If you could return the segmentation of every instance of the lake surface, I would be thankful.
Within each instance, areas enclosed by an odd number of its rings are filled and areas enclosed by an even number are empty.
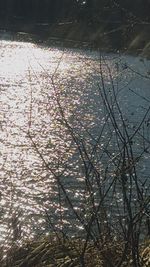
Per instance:
[[[138,174],[145,190],[149,190],[150,156],[150,61],[141,58],[116,54],[107,54],[85,50],[41,46],[32,43],[15,41],[10,38],[2,35],[0,42],[0,174],[0,242],[9,242],[13,239],[20,240],[33,237],[36,233],[40,234],[54,230],[61,230],[79,235],[83,228],[82,224],[78,221],[68,206],[66,198],[58,181],[58,176],[80,217],[84,216],[85,202],[87,208],[88,202],[85,190],[85,175],[81,158],[78,154],[77,147],[74,143],[71,133],[72,130],[79,141],[86,146],[87,151],[91,151],[91,145],[95,144],[101,130],[106,125],[102,133],[97,154],[96,165],[103,177],[105,167],[110,163],[109,178],[114,168],[111,164],[118,153],[117,141],[115,137],[115,131],[112,127],[110,118],[108,119],[108,111],[104,104],[101,93],[104,88],[120,129],[123,132],[120,114],[113,103],[116,97],[130,135],[136,130],[142,121],[140,129],[135,136],[133,146],[134,156],[139,159],[137,165]],[[122,201],[121,196],[115,193],[118,203]],[[107,177],[107,185],[111,181]],[[104,188],[107,186],[103,180]],[[110,218],[112,213],[110,208]]]

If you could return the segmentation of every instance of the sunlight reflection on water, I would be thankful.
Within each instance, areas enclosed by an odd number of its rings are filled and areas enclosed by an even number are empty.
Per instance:
[[[0,173],[1,177],[0,186],[0,200],[1,208],[0,221],[1,225],[0,230],[0,240],[9,239],[13,232],[12,228],[16,226],[21,237],[27,238],[37,232],[41,233],[50,226],[45,222],[48,220],[51,225],[57,224],[60,229],[62,224],[69,228],[81,230],[82,226],[77,222],[69,224],[70,215],[64,198],[60,201],[58,192],[59,186],[51,173],[48,173],[42,161],[32,145],[28,133],[29,130],[40,152],[51,167],[59,170],[60,166],[69,165],[62,175],[62,180],[67,183],[67,193],[75,200],[75,210],[82,210],[82,201],[84,198],[84,190],[82,186],[83,176],[78,160],[73,163],[70,160],[73,154],[76,158],[76,153],[69,135],[62,124],[59,118],[59,112],[56,101],[56,92],[57,90],[66,117],[72,124],[75,129],[80,129],[80,135],[88,139],[87,134],[87,130],[96,135],[105,120],[105,113],[100,101],[97,86],[100,81],[99,76],[100,70],[98,53],[94,52],[75,50],[63,50],[55,48],[40,47],[35,44],[11,41],[0,41],[0,88],[1,92],[0,101],[1,112],[0,117],[0,125],[1,129],[0,138],[1,146]],[[109,77],[109,70],[116,87],[118,97],[121,102],[127,118],[132,118],[133,124],[137,124],[139,120],[139,114],[142,117],[148,104],[143,98],[150,99],[149,90],[149,81],[138,79],[138,76],[125,66],[126,59],[138,72],[138,68],[145,73],[150,66],[149,61],[145,62],[145,70],[143,64],[138,58],[126,57],[121,58],[116,55],[106,55],[102,62],[104,77],[106,80],[108,94],[111,102],[111,94],[110,89],[113,83]],[[105,142],[106,134],[102,138],[100,150],[102,149]],[[136,93],[142,95],[143,99],[129,90],[131,86]],[[47,211],[54,216],[47,218]],[[110,145],[112,151],[115,147],[115,143]],[[149,171],[143,169],[145,177]],[[149,158],[148,154],[144,161],[148,162]],[[53,84],[52,77],[55,82],[55,87]],[[141,86],[144,87],[141,93]]]

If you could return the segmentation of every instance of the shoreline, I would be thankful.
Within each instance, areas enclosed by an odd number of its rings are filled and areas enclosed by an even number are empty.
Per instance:
[[[51,234],[48,236],[43,236],[38,239],[28,241],[20,246],[16,244],[11,247],[6,254],[4,259],[0,253],[0,259],[1,267],[57,267],[70,267],[72,266],[77,267],[81,266],[92,267],[101,267],[112,266],[111,262],[117,266],[119,262],[123,261],[121,266],[131,267],[133,262],[132,261],[132,256],[130,250],[125,252],[127,253],[122,261],[122,254],[124,253],[124,247],[125,243],[121,240],[113,241],[111,238],[104,243],[99,240],[97,245],[94,244],[92,240],[88,240],[86,245],[86,240],[82,240],[81,238],[65,238],[61,235],[55,235]],[[149,266],[150,245],[150,240],[146,240],[140,245],[139,254],[140,266],[143,267]]]
[[[115,29],[110,29],[110,25],[104,25],[96,26],[93,30],[93,25],[87,25],[83,23],[76,23],[69,22],[67,23],[58,23],[52,24],[44,23],[14,24],[10,25],[0,24],[0,32],[9,32],[14,34],[14,38],[18,38],[19,41],[30,41],[41,44],[48,45],[59,45],[63,47],[72,48],[87,48],[93,50],[99,50],[103,52],[109,52],[113,53],[120,52],[131,55],[136,56],[141,56],[150,59],[150,24],[140,25],[135,25],[129,28],[129,25],[123,25]]]

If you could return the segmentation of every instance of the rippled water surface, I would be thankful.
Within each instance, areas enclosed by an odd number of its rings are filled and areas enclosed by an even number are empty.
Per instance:
[[[141,157],[139,168],[141,179],[146,180],[149,174],[150,117],[148,112],[146,116],[145,115],[150,105],[150,64],[149,60],[126,56],[107,54],[107,55],[89,51],[39,46],[32,43],[0,40],[0,47],[0,174],[0,241],[7,240],[11,238],[25,238],[32,237],[36,232],[41,233],[55,227],[59,229],[63,227],[77,232],[82,230],[80,223],[74,219],[74,215],[70,213],[65,197],[61,197],[60,188],[58,181],[58,176],[66,187],[67,194],[73,199],[76,211],[83,213],[82,201],[84,202],[85,195],[83,183],[85,178],[70,134],[62,121],[62,116],[89,146],[92,141],[98,134],[105,122],[107,115],[102,103],[100,92],[102,84],[101,73],[102,71],[105,84],[106,92],[111,103],[113,97],[110,92],[115,88],[117,98],[130,132],[140,123],[143,118],[145,123],[140,133],[144,132],[145,142],[139,134],[136,138],[136,152],[138,157],[145,144],[145,152]],[[109,127],[107,126],[106,132],[102,134],[100,148],[102,150],[109,138]],[[116,145],[114,139],[109,145],[109,153],[115,157]]]

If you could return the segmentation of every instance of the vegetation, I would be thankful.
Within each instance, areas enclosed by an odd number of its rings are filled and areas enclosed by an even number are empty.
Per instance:
[[[75,114],[73,109],[68,117],[67,106],[64,108],[62,99],[63,95],[62,89],[55,82],[55,77],[56,73],[50,78],[53,89],[54,104],[57,109],[57,114],[55,121],[60,134],[63,126],[63,137],[65,143],[65,136],[70,142],[70,146],[65,149],[72,149],[73,153],[73,158],[66,158],[65,152],[55,161],[50,153],[48,161],[45,158],[45,153],[40,151],[38,145],[34,139],[34,134],[29,127],[28,136],[33,147],[41,159],[48,173],[55,181],[58,186],[58,196],[60,208],[60,229],[57,228],[53,222],[51,211],[46,211],[47,223],[49,227],[49,232],[54,234],[49,238],[40,239],[28,243],[18,248],[17,242],[20,236],[17,231],[17,224],[12,226],[13,239],[12,246],[7,253],[6,261],[2,261],[2,266],[10,267],[57,266],[61,267],[70,266],[93,267],[97,266],[101,267],[121,267],[125,266],[140,267],[144,267],[149,265],[149,237],[150,232],[149,217],[149,182],[148,177],[142,177],[139,170],[142,165],[143,159],[149,152],[150,144],[147,134],[147,130],[149,126],[149,121],[150,107],[146,108],[139,122],[132,124],[127,118],[122,109],[118,100],[118,87],[114,82],[111,70],[107,64],[104,64],[108,72],[110,85],[108,93],[106,83],[103,63],[104,58],[100,57],[100,80],[98,86],[99,97],[98,102],[101,107],[101,111],[104,117],[100,124],[99,130],[89,128],[85,125],[83,120]],[[64,222],[66,218],[62,207],[67,205],[68,213],[82,229],[82,238],[79,239],[78,233],[73,232],[74,238],[69,233],[69,226],[67,229]],[[82,197],[79,197],[79,209],[76,209],[76,203],[74,198],[74,194],[69,194],[70,188],[67,181],[70,180],[72,175],[74,182],[71,187],[75,194],[74,185],[79,177],[81,180],[76,186],[76,190],[83,189]],[[143,79],[150,79],[147,74]],[[48,142],[51,148],[53,142]],[[149,102],[148,97],[144,101]],[[138,145],[141,149],[136,149]],[[80,166],[77,171],[77,166]]]
[[[51,214],[46,214],[50,230],[54,235],[27,243],[19,247],[17,243],[18,239],[17,224],[12,226],[13,238],[13,243],[5,259],[1,258],[1,266],[8,267],[49,267],[55,266],[62,267],[72,266],[91,267],[119,267],[123,266],[144,267],[149,265],[149,239],[145,241],[150,233],[149,204],[149,185],[148,178],[144,179],[139,174],[139,167],[145,155],[149,153],[150,143],[147,133],[149,125],[150,106],[146,109],[140,122],[133,125],[127,119],[121,108],[118,99],[118,84],[114,84],[113,75],[109,66],[105,64],[109,78],[109,91],[107,87],[102,63],[103,59],[100,55],[99,73],[100,77],[98,87],[100,105],[103,116],[103,122],[98,132],[93,134],[73,112],[67,117],[66,107],[62,105],[62,90],[55,82],[55,73],[50,79],[54,94],[54,101],[57,111],[56,124],[65,129],[65,135],[70,141],[70,147],[74,150],[75,159],[65,161],[65,154],[59,158],[59,162],[45,160],[45,156],[39,149],[31,129],[27,133],[32,146],[42,161],[47,171],[53,178],[58,186],[58,195],[60,207],[61,229],[61,234],[57,232],[55,226],[51,221]],[[1,1],[1,17],[8,25],[12,21],[21,20],[25,23],[30,22],[71,22],[81,22],[89,27],[95,26],[97,30],[101,22],[106,29],[111,32],[127,24],[149,23],[148,10],[150,2],[134,1],[83,1],[68,0],[60,1],[36,1],[19,1]],[[67,184],[63,181],[68,178],[71,169],[75,179],[77,178],[76,169],[71,166],[79,165],[78,175],[82,180],[84,191],[80,209],[76,209],[73,198],[68,192]],[[83,238],[69,236],[63,228],[63,214],[61,208],[64,202],[73,217],[79,224],[83,231]],[[143,77],[149,80],[149,73]],[[141,150],[136,150],[138,142]],[[125,64],[122,68],[129,68]],[[114,145],[112,151],[112,142]]]
[[[150,39],[149,41],[150,21],[149,13],[150,7],[150,0],[143,0],[123,1],[113,0],[86,0],[88,1],[79,0],[21,0],[0,0],[0,21],[1,29],[6,29],[8,30],[35,33],[39,34],[42,39],[46,40],[51,37],[58,38],[61,40],[72,40],[76,42],[87,42],[89,46],[96,48],[111,50],[123,50],[138,54],[142,52],[144,55],[149,57],[150,53]]]
[[[83,240],[79,239],[71,239],[65,238],[61,236],[51,236],[45,237],[37,241],[28,242],[21,247],[17,247],[15,246],[9,250],[7,254],[7,258],[1,261],[1,266],[4,267],[74,267],[84,266],[87,267],[106,267],[117,266],[122,256],[123,247],[122,244],[116,243],[118,244],[113,243],[107,244],[102,247],[100,246],[99,248],[88,242],[86,251],[84,257],[84,261],[83,263],[82,252],[85,244]],[[143,244],[140,249],[140,266],[147,267],[149,266],[150,252],[150,248],[148,244]],[[136,266],[132,264],[132,257],[129,256],[124,262],[121,266],[127,267]]]
[[[112,22],[118,22],[123,23],[130,20],[130,23],[140,22],[144,20],[146,22],[150,21],[149,14],[150,4],[149,0],[117,1],[119,0],[85,0],[87,1],[79,0],[21,0],[23,1],[17,0],[1,0],[0,5],[0,12],[3,19],[13,20],[13,18],[26,20],[39,21],[44,21],[55,22],[65,20],[69,21],[78,20],[84,20],[90,23],[98,23],[104,20],[108,20]]]

